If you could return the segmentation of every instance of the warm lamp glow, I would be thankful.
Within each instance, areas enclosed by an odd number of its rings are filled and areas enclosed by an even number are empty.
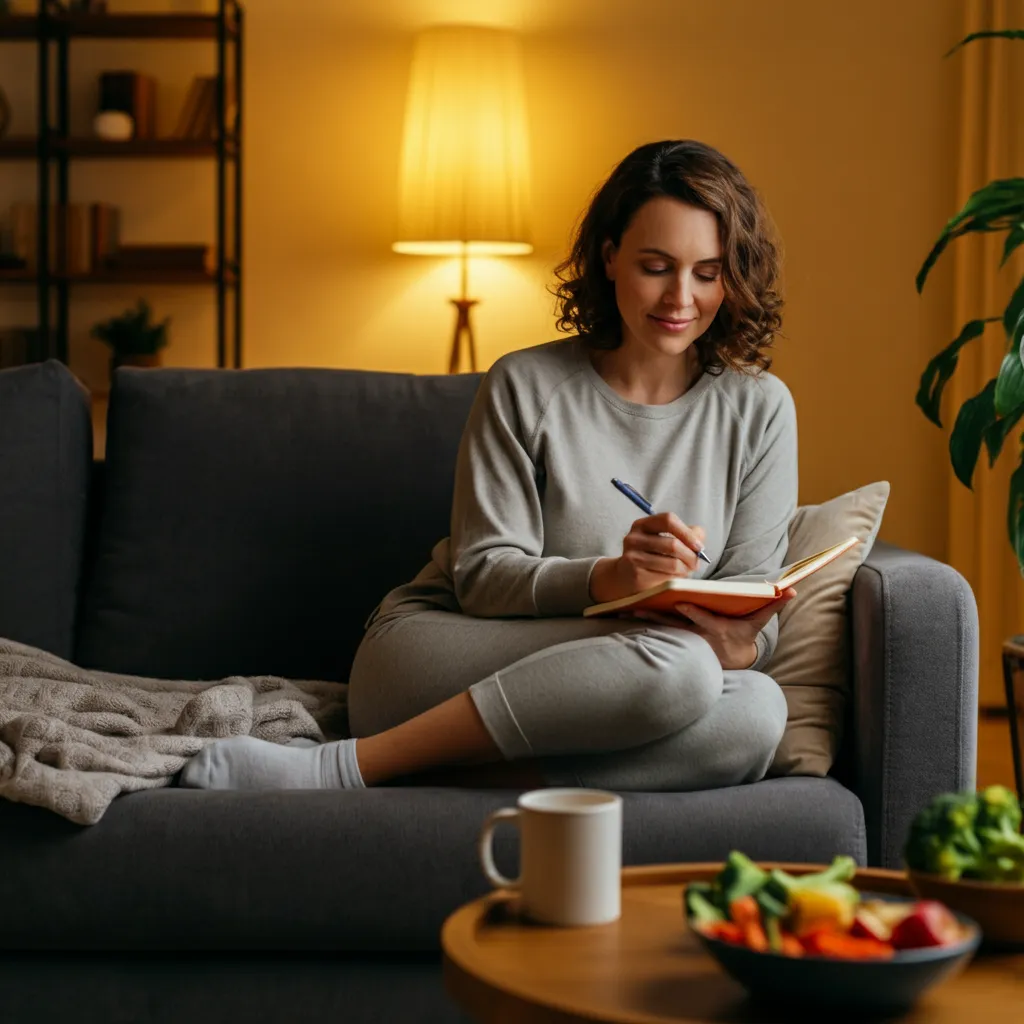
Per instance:
[[[406,254],[447,256],[452,255],[489,255],[494,256],[523,255],[531,253],[533,248],[531,244],[523,242],[470,242],[466,243],[451,241],[411,241],[393,243],[392,248],[395,252]]]
[[[407,103],[401,161],[397,252],[436,255],[512,255],[532,252],[528,219],[529,185],[529,157],[522,68],[518,37],[510,31],[480,26],[434,26],[421,32],[415,45]]]

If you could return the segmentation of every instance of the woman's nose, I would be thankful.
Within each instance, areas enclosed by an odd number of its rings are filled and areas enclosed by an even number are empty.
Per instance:
[[[676,275],[668,280],[665,296],[666,304],[670,304],[680,309],[686,308],[692,303],[692,288],[688,275]]]

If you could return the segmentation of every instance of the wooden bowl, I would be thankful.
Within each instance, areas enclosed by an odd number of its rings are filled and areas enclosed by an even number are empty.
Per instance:
[[[909,870],[908,875],[911,887],[920,898],[937,900],[973,919],[981,926],[985,944],[1012,947],[1024,947],[1024,884],[992,883],[969,880],[949,880],[937,875]]]

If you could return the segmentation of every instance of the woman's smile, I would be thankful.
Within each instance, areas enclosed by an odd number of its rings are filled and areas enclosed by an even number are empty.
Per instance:
[[[688,318],[680,319],[659,317],[653,314],[648,314],[649,318],[661,329],[676,334],[681,333],[692,323],[694,318]]]

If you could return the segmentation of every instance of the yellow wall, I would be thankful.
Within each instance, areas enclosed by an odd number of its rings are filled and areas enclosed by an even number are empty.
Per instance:
[[[926,422],[913,401],[921,369],[950,335],[949,267],[941,265],[920,299],[913,276],[954,204],[958,64],[941,56],[961,36],[959,0],[862,0],[855,4],[809,0],[644,0],[401,0],[248,0],[245,365],[305,365],[444,372],[458,274],[454,262],[392,254],[401,123],[414,31],[437,21],[486,20],[524,32],[534,185],[534,256],[474,264],[471,290],[483,301],[474,317],[483,360],[556,337],[547,283],[592,188],[638,143],[665,137],[699,137],[735,159],[766,199],[785,241],[787,308],[775,368],[795,393],[801,428],[801,500],[806,503],[885,477],[894,485],[881,536],[940,558],[945,556],[947,458],[941,432]],[[212,239],[212,170],[197,164],[85,164],[75,170],[75,198],[117,200],[125,211],[125,239],[132,241]],[[104,67],[149,67],[161,81],[162,122],[170,127],[191,75],[209,68],[210,49],[201,45],[77,43],[73,80],[81,85],[75,113],[80,128],[87,123],[96,73]],[[158,312],[175,316],[168,363],[212,365],[212,302],[204,292],[150,290]],[[95,288],[76,299],[72,365],[88,380],[102,384],[104,350],[87,336],[88,325],[135,298]],[[10,93],[31,94],[31,70],[9,47],[0,52],[0,81]],[[6,169],[3,191],[32,188],[30,171]],[[129,6],[195,9],[187,0]],[[14,315],[16,300],[5,291],[3,317]]]

